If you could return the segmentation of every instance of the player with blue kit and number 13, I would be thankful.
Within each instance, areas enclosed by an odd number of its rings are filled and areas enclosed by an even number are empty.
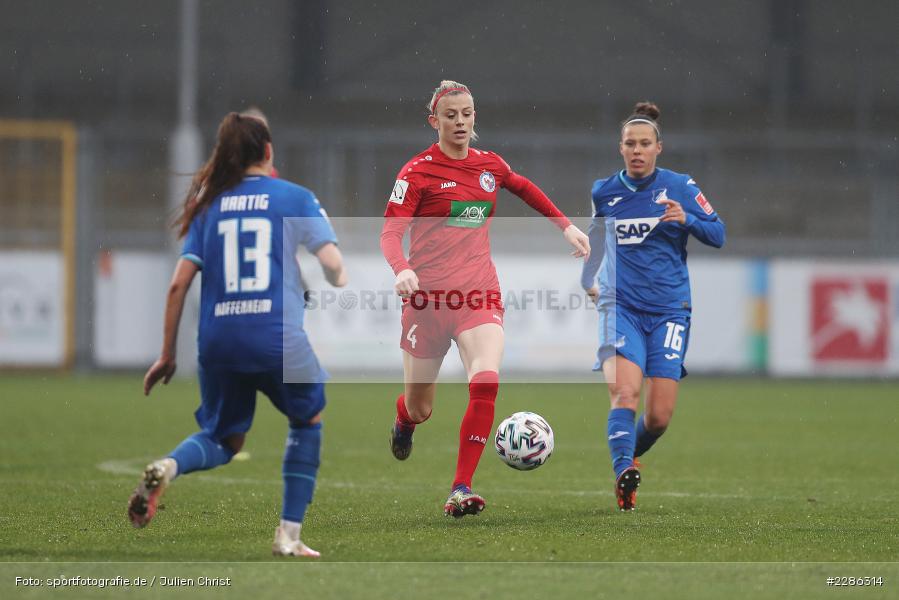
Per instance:
[[[662,149],[657,106],[643,101],[621,125],[620,151],[626,168],[608,178],[595,181],[592,190],[594,220],[589,233],[592,248],[604,247],[604,253],[595,252],[583,267],[581,285],[596,300],[599,313],[599,346],[595,370],[602,370],[608,383],[611,403],[607,432],[614,473],[616,498],[619,510],[634,510],[640,475],[636,458],[646,452],[665,431],[674,412],[680,378],[687,375],[683,365],[688,343],[692,308],[686,246],[690,234],[706,245],[721,248],[725,240],[725,226],[690,176],[655,167]],[[634,424],[644,378],[646,382],[644,412]]]
[[[169,455],[148,465],[128,504],[128,516],[135,527],[145,527],[155,515],[161,494],[176,476],[227,464],[241,448],[253,420],[257,390],[263,392],[290,423],[283,463],[284,492],[281,524],[276,528],[273,554],[314,557],[319,555],[300,541],[301,524],[314,491],[321,446],[321,412],[325,405],[324,384],[327,375],[320,366],[303,329],[304,299],[296,251],[301,245],[317,257],[330,284],[343,287],[347,280],[335,234],[315,195],[301,186],[271,177],[273,156],[270,130],[262,119],[231,112],[221,121],[213,154],[194,178],[177,225],[185,242],[167,294],[162,353],[144,377],[144,393],[148,395],[158,380],[168,383],[175,371],[175,343],[185,297],[196,272],[202,271],[198,340],[201,404],[194,415],[201,430],[183,441]]]

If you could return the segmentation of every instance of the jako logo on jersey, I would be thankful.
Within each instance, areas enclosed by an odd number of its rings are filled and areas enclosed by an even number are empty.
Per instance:
[[[711,215],[714,211],[713,207],[709,203],[704,196],[701,191],[694,197],[696,201],[706,214]]]
[[[451,201],[450,216],[447,221],[447,225],[453,227],[478,228],[484,224],[491,211],[492,203],[488,201]]]
[[[652,230],[656,227],[659,222],[659,218],[655,217],[649,218],[625,219],[615,219],[615,228],[618,245],[638,244],[642,243]]]
[[[409,185],[408,181],[404,180],[396,180],[393,190],[389,199],[390,202],[401,204],[404,202],[404,198]]]
[[[447,181],[449,182],[444,182],[440,184],[440,189],[444,189],[456,187],[457,183],[453,181]]]
[[[486,192],[491,193],[495,190],[495,186],[496,184],[494,175],[488,171],[483,171],[479,178],[480,185]]]
[[[610,207],[614,207],[617,203],[623,199],[623,197],[616,197],[606,204]]]

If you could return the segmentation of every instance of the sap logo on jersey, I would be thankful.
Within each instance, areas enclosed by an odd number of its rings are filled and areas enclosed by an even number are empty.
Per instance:
[[[655,217],[650,218],[620,219],[615,220],[615,228],[618,245],[637,244],[641,244],[657,225],[659,222],[659,218]]]

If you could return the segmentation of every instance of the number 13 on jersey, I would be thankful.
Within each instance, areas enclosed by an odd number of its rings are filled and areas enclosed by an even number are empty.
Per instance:
[[[224,236],[224,250],[223,254],[225,283],[226,293],[251,292],[262,292],[267,290],[270,284],[271,267],[272,226],[269,219],[263,218],[224,219],[218,223],[218,234]],[[255,245],[243,248],[242,261],[254,263],[254,276],[240,278],[240,267],[241,257],[239,239],[239,233],[255,233]]]

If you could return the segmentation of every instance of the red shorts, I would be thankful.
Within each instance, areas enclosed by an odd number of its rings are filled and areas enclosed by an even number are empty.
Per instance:
[[[503,326],[504,310],[499,292],[488,292],[485,296],[470,294],[467,298],[461,294],[428,302],[424,295],[414,296],[404,303],[402,310],[402,334],[399,346],[415,358],[439,358],[445,356],[451,345],[451,341],[456,339],[462,332],[487,323],[493,323]]]

